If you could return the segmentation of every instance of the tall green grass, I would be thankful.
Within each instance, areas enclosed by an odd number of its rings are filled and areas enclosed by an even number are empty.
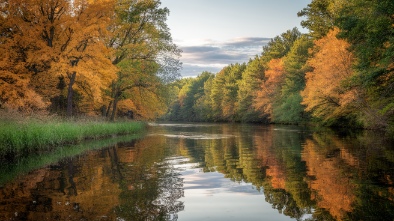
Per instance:
[[[34,120],[29,120],[25,122],[9,121],[0,121],[0,158],[13,157],[40,150],[48,150],[54,147],[66,144],[75,144],[87,139],[96,139],[116,135],[131,134],[143,130],[144,124],[139,122],[109,122],[101,121],[79,122],[67,121],[63,122],[59,121],[52,121],[46,122]]]

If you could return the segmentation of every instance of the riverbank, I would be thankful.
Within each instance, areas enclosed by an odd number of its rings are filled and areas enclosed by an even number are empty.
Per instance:
[[[0,159],[4,159],[11,160],[30,153],[40,151],[47,151],[59,146],[69,144],[76,144],[82,141],[92,139],[99,139],[112,136],[119,135],[131,134],[140,132],[144,130],[145,124],[141,122],[126,121],[122,122],[92,121],[64,121],[56,120],[42,121],[33,119],[31,120],[20,121],[10,120],[0,120]]]

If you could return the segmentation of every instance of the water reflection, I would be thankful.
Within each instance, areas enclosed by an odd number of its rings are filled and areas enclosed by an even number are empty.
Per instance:
[[[176,200],[183,196],[182,179],[178,177],[178,173],[170,163],[165,161],[167,151],[164,139],[146,139],[120,143],[114,146],[97,151],[91,151],[86,154],[63,159],[59,162],[31,172],[10,182],[3,185],[0,189],[0,220],[177,220],[177,213],[184,208],[183,203]]]
[[[216,124],[153,124],[149,135],[142,139],[131,139],[103,149],[65,158],[56,163],[51,163],[4,184],[0,187],[0,220],[202,220],[264,220],[394,220],[394,144],[383,136],[368,131],[352,134],[337,134],[333,132],[312,132],[298,127]],[[18,165],[10,165],[1,170],[13,174],[13,168],[19,172]]]

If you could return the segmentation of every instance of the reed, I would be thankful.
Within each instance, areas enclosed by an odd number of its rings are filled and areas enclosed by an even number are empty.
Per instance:
[[[36,151],[49,150],[57,146],[68,144],[76,144],[84,140],[91,139],[97,139],[111,136],[136,133],[143,130],[144,124],[139,122],[117,122],[95,121],[82,122],[76,121],[47,121],[29,120],[24,122],[12,121],[0,121],[0,159],[9,157],[13,158],[16,156],[27,154]]]

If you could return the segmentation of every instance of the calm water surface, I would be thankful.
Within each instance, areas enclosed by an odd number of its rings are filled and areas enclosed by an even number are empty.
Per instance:
[[[146,136],[137,139],[127,138],[119,142],[112,141],[62,148],[55,153],[43,154],[0,166],[0,220],[179,220],[183,221],[198,220],[344,220],[394,220],[394,145],[382,135],[368,131],[356,133],[316,132],[297,127],[219,124],[151,124]],[[71,157],[71,150],[78,150],[83,153]]]

